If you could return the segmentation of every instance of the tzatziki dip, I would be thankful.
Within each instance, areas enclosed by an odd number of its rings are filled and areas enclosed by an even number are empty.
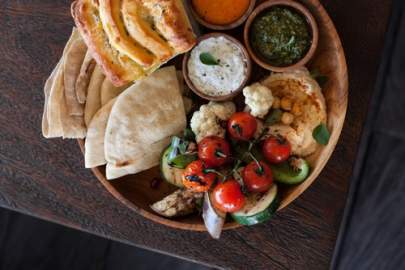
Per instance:
[[[237,46],[234,42],[222,36],[215,36],[203,40],[192,50],[187,64],[188,76],[195,87],[201,92],[209,96],[222,96],[229,95],[240,87],[244,81],[247,74],[247,65],[245,56],[241,48]]]

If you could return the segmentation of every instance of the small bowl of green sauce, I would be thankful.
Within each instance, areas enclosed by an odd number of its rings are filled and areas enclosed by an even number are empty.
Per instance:
[[[289,0],[277,0],[275,1],[267,1],[257,7],[251,14],[246,23],[244,31],[244,38],[245,44],[251,56],[256,63],[266,69],[277,72],[281,72],[298,67],[303,66],[311,59],[317,47],[319,34],[317,25],[315,19],[306,7],[297,2]]]

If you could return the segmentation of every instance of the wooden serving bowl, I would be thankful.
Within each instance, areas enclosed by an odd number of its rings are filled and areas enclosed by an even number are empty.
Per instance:
[[[302,0],[302,2],[314,15],[318,23],[320,36],[318,48],[313,58],[309,64],[309,68],[317,68],[328,77],[328,81],[322,89],[326,100],[328,115],[328,128],[331,133],[330,141],[326,147],[319,147],[316,153],[308,157],[312,170],[308,179],[299,185],[280,188],[281,202],[278,212],[291,203],[307,189],[315,180],[325,166],[337,144],[344,122],[348,99],[348,82],[346,61],[340,40],[332,21],[318,0]],[[151,210],[149,206],[178,188],[161,181],[158,187],[154,187],[154,179],[160,178],[160,172],[158,167],[153,168],[135,175],[129,175],[109,182],[105,176],[105,165],[92,169],[95,175],[112,195],[135,212],[151,220],[174,228],[198,231],[206,231],[201,217],[197,214],[175,219],[169,219],[158,215]],[[268,71],[262,70],[259,66],[254,66],[255,71],[251,74],[255,81],[260,79],[264,75],[268,75]],[[235,222],[227,222],[223,229],[231,229],[241,226]],[[84,149],[84,140],[78,140],[82,150]]]
[[[189,87],[194,93],[203,98],[207,100],[216,101],[221,101],[230,100],[241,93],[243,89],[246,85],[250,78],[252,66],[249,54],[245,47],[238,40],[231,36],[226,34],[217,32],[218,33],[210,33],[202,36],[198,38],[197,45],[202,41],[212,37],[223,37],[229,40],[235,44],[242,52],[245,58],[246,68],[246,76],[239,87],[230,94],[226,95],[218,96],[211,96],[206,94],[193,84],[192,80],[189,78],[188,69],[188,63],[192,49],[184,55],[182,63],[182,71],[184,79]]]
[[[283,72],[303,66],[307,64],[313,56],[318,46],[319,32],[316,20],[309,10],[303,5],[295,1],[291,0],[270,0],[264,2],[257,7],[256,7],[247,20],[244,29],[244,42],[247,49],[252,58],[257,64],[266,69],[277,72]],[[311,45],[308,51],[304,57],[300,60],[294,64],[286,66],[273,66],[257,52],[253,49],[250,43],[250,29],[253,22],[261,13],[275,6],[283,6],[291,8],[302,14],[305,18],[310,28],[312,37]]]
[[[237,20],[229,24],[223,25],[219,25],[210,23],[206,21],[195,11],[193,6],[191,1],[192,0],[188,1],[192,15],[197,21],[197,22],[206,27],[210,29],[217,30],[227,30],[235,28],[239,26],[243,23],[244,23],[253,10],[256,4],[256,0],[250,0],[250,3],[247,9],[243,15]]]

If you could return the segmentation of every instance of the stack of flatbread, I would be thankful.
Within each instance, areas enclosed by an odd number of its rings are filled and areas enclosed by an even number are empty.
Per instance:
[[[182,75],[172,66],[159,69],[149,76],[137,81],[131,86],[115,87],[111,81],[105,76],[102,69],[97,65],[78,31],[75,27],[65,48],[62,57],[44,86],[45,100],[42,128],[44,137],[85,138],[85,167],[90,168],[107,164],[106,173],[108,179],[112,179],[146,170],[158,164],[161,152],[169,144],[171,136],[178,133],[186,127],[186,111],[190,111],[192,103],[190,99],[182,96],[184,91]]]
[[[78,31],[74,28],[63,52],[62,57],[46,82],[44,89],[45,101],[42,125],[42,130],[44,137],[49,138],[57,137],[70,138],[85,138],[87,130],[86,127],[88,126],[93,116],[101,106],[105,104],[123,91],[127,87],[114,87],[110,81],[106,79],[100,68],[93,59]]]
[[[186,126],[186,116],[183,101],[175,68],[172,66],[159,69],[149,76],[136,82],[117,97],[111,100],[106,104],[95,114],[88,127],[87,135],[85,143],[85,166],[89,168],[107,164],[106,169],[107,180],[142,171],[158,165],[161,153],[170,142],[170,137],[181,132]]]

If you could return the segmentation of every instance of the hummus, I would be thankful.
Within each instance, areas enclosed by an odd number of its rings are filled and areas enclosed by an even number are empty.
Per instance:
[[[190,57],[187,64],[189,77],[195,87],[205,94],[211,96],[221,96],[230,94],[241,86],[247,74],[247,66],[243,52],[234,42],[222,36],[218,36],[202,40],[191,52]],[[208,65],[201,62],[200,55],[204,53],[209,53],[218,63],[214,65]]]
[[[271,135],[280,135],[286,138],[290,143],[292,147],[292,154],[300,156],[307,156],[315,152],[318,145],[312,135],[313,131],[318,125],[327,121],[327,116],[325,100],[320,87],[316,81],[311,77],[306,67],[292,71],[283,73],[274,73],[261,83],[271,89],[273,96],[280,98],[287,97],[295,103],[299,104],[302,112],[299,116],[295,116],[293,122],[289,125],[279,123],[271,126],[269,132]]]

